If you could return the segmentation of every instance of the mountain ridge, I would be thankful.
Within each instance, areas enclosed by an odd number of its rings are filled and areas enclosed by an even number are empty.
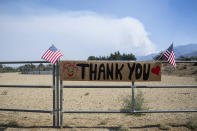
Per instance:
[[[197,43],[190,43],[190,44],[175,46],[174,49],[176,59],[182,57],[180,56],[187,57],[193,57],[191,56],[197,57]],[[144,56],[136,56],[137,60],[142,61],[152,61],[154,57],[160,53],[159,51],[159,53],[155,53]]]

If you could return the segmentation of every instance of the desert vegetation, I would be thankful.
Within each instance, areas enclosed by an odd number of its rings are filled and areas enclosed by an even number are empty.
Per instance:
[[[135,54],[134,56],[132,53],[128,54],[123,53],[122,55],[119,51],[115,51],[117,52],[112,53],[108,56],[98,56],[100,57],[94,56],[90,56],[89,55],[88,60],[124,60],[122,61],[127,60],[136,60]]]
[[[123,114],[64,114],[64,126],[72,129],[70,130],[79,130],[79,127],[87,127],[83,130],[92,130],[89,127],[97,127],[104,129],[103,126],[107,130],[130,130],[135,127],[141,127],[152,126],[151,129],[160,130],[196,130],[197,116],[193,113],[181,113],[139,114],[128,113],[127,115]],[[63,97],[64,95],[63,108],[65,110],[113,110],[117,111],[121,110],[126,111],[131,109],[132,102],[131,95],[131,89],[79,89],[81,88],[73,89],[64,89]],[[135,110],[197,110],[197,99],[196,95],[197,93],[196,89],[191,89],[184,89],[135,89]],[[52,110],[52,89],[26,89],[8,88],[0,87],[0,108],[30,109],[45,110]],[[31,69],[36,70],[51,70],[53,65],[47,64],[48,65],[42,64],[37,65],[29,64],[19,66],[16,68],[11,67],[9,68],[4,65],[0,65],[0,83],[7,85],[13,84],[22,85],[52,85],[52,75],[26,75],[20,72]],[[135,85],[197,85],[197,63],[178,63],[175,71],[168,63],[163,64],[162,77],[162,82],[136,82]],[[0,112],[0,127],[33,126],[48,126],[52,125],[52,114],[42,114],[11,112]],[[63,85],[109,85],[130,86],[131,82],[96,82],[64,81]],[[121,55],[126,56],[117,52],[112,55],[105,58],[112,58],[113,55],[117,56]],[[112,127],[114,128],[107,128]]]
[[[129,130],[133,127],[142,127],[148,125],[157,125],[150,129],[154,129],[164,128],[159,124],[170,125],[170,129],[177,130],[189,130],[189,128],[195,128],[195,124],[197,120],[195,113],[160,113],[158,114],[148,114],[136,116],[137,115],[113,114],[64,114],[64,126],[79,130],[77,127],[112,127],[117,130],[121,130],[125,129]],[[131,89],[79,89],[81,88],[73,89],[68,89],[64,88],[63,99],[63,110],[70,110],[118,110],[124,109],[127,110],[131,110]],[[157,110],[176,110],[197,109],[196,89],[135,89],[135,110]],[[6,88],[0,87],[0,102],[1,108],[29,109],[46,110],[52,110],[52,89],[42,89]],[[48,126],[52,125],[52,114],[31,113],[9,112],[0,112],[0,122],[2,126],[15,125],[8,123],[14,121],[20,126]],[[17,73],[0,73],[0,84],[14,84],[21,85],[19,84],[32,85],[51,85],[52,81],[52,75],[27,75],[15,72]],[[197,85],[196,77],[191,77],[191,75],[181,77],[176,75],[162,74],[162,82],[136,82],[135,85]],[[131,82],[82,82],[78,81],[74,82],[70,81],[64,81],[63,85],[115,85],[130,86]],[[92,128],[88,129],[86,128],[83,130],[92,130]],[[190,123],[186,122],[190,121]]]
[[[144,96],[143,95],[142,91],[138,90],[137,94],[135,94],[134,102],[134,106],[135,108],[133,109],[137,111],[148,110],[148,108],[145,104]],[[131,111],[132,105],[132,96],[130,95],[126,95],[125,97],[124,95],[122,99],[123,103],[122,101],[122,106],[121,111]],[[140,116],[144,114],[141,113],[128,113],[126,114]]]

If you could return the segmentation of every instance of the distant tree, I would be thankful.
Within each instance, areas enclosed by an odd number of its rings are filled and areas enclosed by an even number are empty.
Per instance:
[[[36,68],[36,66],[32,64],[26,64],[22,66],[20,66],[16,69],[21,72],[23,72],[26,71],[24,72],[35,70]]]
[[[90,56],[89,55],[88,60],[136,60],[136,58],[132,53],[128,54],[123,53],[122,55],[118,50],[117,52],[111,53],[110,56],[100,56],[98,57],[94,56]]]
[[[35,70],[36,68],[37,67],[33,64],[29,64],[31,65],[28,65],[30,69]]]
[[[113,54],[112,52],[110,55],[108,59],[111,60],[122,60],[122,57],[119,51],[118,51]]]
[[[129,54],[123,54],[122,56],[122,60],[136,60],[136,57],[131,53]]]
[[[160,61],[165,60],[164,56],[162,56],[163,54],[163,52],[160,53],[154,57],[152,58],[156,61]]]
[[[88,60],[96,60],[96,57],[94,56],[90,56],[89,55]]]
[[[45,66],[44,70],[48,71],[53,69],[53,65],[51,64],[49,64]]]
[[[41,63],[37,66],[37,70],[44,70],[45,68],[45,66]]]
[[[178,60],[183,61],[192,61],[197,60],[197,57],[191,56],[193,57],[189,57],[181,56],[178,58]]]
[[[196,56],[192,56],[191,59],[192,60],[197,60],[197,57]]]
[[[24,70],[24,66],[19,66],[17,69],[17,71],[22,72]]]
[[[97,58],[97,60],[108,60],[108,57],[103,56],[99,56],[101,57]]]
[[[3,67],[3,72],[15,72],[16,70],[12,67]]]

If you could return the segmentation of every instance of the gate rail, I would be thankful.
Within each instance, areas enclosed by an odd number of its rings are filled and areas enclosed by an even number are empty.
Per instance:
[[[70,86],[72,85],[63,86],[63,83],[61,79],[60,84],[60,127],[63,128],[63,114],[66,113],[182,113],[193,112],[197,112],[197,110],[139,110],[141,111],[135,110],[135,92],[135,88],[158,88],[156,89],[163,88],[197,88],[197,85],[181,85],[163,86],[135,86],[133,81],[131,86]],[[117,88],[115,89],[122,88],[131,88],[132,90],[132,103],[131,110],[125,111],[120,111],[122,110],[116,111],[93,111],[81,110],[75,111],[77,110],[65,111],[63,109],[63,88],[97,88]],[[179,61],[175,63],[197,63],[197,61]],[[165,61],[164,61],[160,61],[163,63],[169,63]]]
[[[16,109],[12,109],[0,108],[0,111],[11,111],[26,112],[45,113],[53,113],[53,127],[63,127],[63,114],[66,113],[174,113],[193,112],[197,112],[197,110],[146,110],[140,111],[134,110],[135,106],[134,104],[135,102],[134,95],[135,97],[135,88],[197,88],[197,85],[183,85],[163,86],[135,86],[133,81],[131,86],[68,86],[63,86],[63,82],[59,80],[59,62],[57,62],[56,65],[53,65],[52,81],[52,85],[51,86],[37,85],[0,85],[0,87],[13,88],[52,88],[53,90],[53,110],[36,110]],[[66,88],[114,88],[131,88],[132,90],[132,103],[131,110],[125,111],[73,111],[64,111],[63,108],[63,89]],[[22,64],[43,63],[50,63],[46,61],[9,61],[7,62],[0,62],[0,64]],[[178,61],[175,63],[197,63],[197,61]],[[168,63],[165,61],[160,61],[163,63]],[[60,120],[60,124],[59,122]]]
[[[55,83],[55,78],[58,74],[59,75],[56,71],[55,73],[55,68],[58,67],[58,63],[57,61],[57,66],[53,65],[52,81],[51,85],[52,84],[51,86],[37,85],[0,85],[0,87],[7,88],[52,88],[53,90],[53,105],[52,110],[42,110],[26,109],[14,109],[0,108],[0,111],[11,111],[24,112],[41,113],[53,113],[53,127],[59,127],[59,123],[58,122],[60,121],[56,121],[59,119],[59,116],[56,114],[59,113],[59,108],[57,106],[56,101],[57,103],[56,98],[56,94],[57,96],[56,92],[59,91],[55,88],[57,88],[55,85],[56,81]],[[50,63],[47,61],[6,61],[2,62],[0,62],[0,64],[31,64],[35,63],[39,64],[40,63]]]
[[[90,114],[95,113],[182,113],[193,112],[197,112],[197,110],[139,110],[135,110],[135,91],[134,89],[137,88],[158,88],[156,89],[163,88],[172,88],[170,89],[177,88],[196,88],[197,90],[197,85],[187,85],[181,86],[183,85],[169,86],[135,86],[133,81],[132,83],[132,86],[63,86],[62,81],[60,81],[60,125],[62,129],[63,127],[63,113],[92,113]],[[85,110],[76,110],[64,111],[63,108],[63,88],[82,88],[114,88],[118,89],[123,88],[132,88],[132,103],[131,110],[125,111],[120,111],[122,110],[116,111],[112,111],[114,110],[108,111],[97,111],[93,110],[89,111]]]
[[[132,85],[133,86],[62,86],[64,85],[60,84],[60,89],[61,87],[62,91],[60,90],[62,93],[63,95],[63,88],[117,88],[115,89],[124,88],[132,88],[132,105],[133,104],[131,109],[133,110],[129,111],[131,110],[125,111],[73,111],[75,110],[69,111],[65,111],[61,110],[61,112],[66,113],[173,113],[190,112],[197,112],[197,110],[144,110],[140,111],[134,110],[135,104],[134,106],[135,101],[134,96],[135,96],[134,91],[133,89],[136,88],[158,88],[156,89],[161,88],[172,88],[170,89],[177,88],[197,88],[197,85],[187,85],[183,86],[179,85],[175,86],[134,86],[134,82]]]

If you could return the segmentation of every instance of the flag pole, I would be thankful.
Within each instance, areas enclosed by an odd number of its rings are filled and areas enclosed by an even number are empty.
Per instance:
[[[163,52],[157,60],[154,60],[157,62],[162,58],[164,53]]]
[[[162,58],[164,53],[165,53],[167,49],[160,55],[159,59],[155,60],[157,62]],[[171,46],[173,43],[172,41],[172,43]]]

